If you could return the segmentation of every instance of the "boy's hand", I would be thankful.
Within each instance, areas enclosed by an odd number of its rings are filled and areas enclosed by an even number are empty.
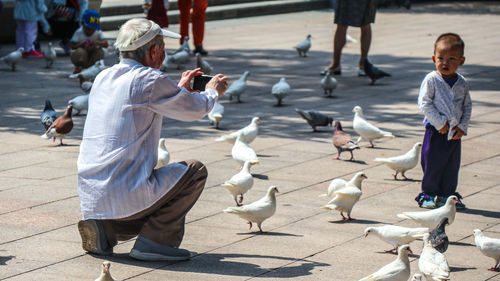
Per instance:
[[[452,140],[457,140],[461,139],[461,138],[464,134],[464,132],[457,126],[456,126],[452,129],[455,130],[454,137],[453,135]]]
[[[441,134],[447,134],[449,129],[449,126],[447,122],[445,125],[446,126],[444,126],[440,129],[437,131]]]

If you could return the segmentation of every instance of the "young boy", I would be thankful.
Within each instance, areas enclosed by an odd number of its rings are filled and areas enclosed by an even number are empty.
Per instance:
[[[71,39],[71,47],[73,50],[71,54],[71,60],[75,67],[74,73],[79,73],[83,68],[87,68],[94,64],[95,62],[104,58],[104,53],[102,49],[108,47],[108,41],[104,39],[102,32],[100,30],[100,15],[96,10],[88,9],[82,13],[82,26],[76,30]]]
[[[448,196],[456,195],[461,199],[460,195],[456,192],[461,153],[461,137],[466,134],[472,106],[468,85],[463,76],[455,72],[464,64],[464,43],[458,34],[446,33],[439,36],[435,42],[433,60],[436,70],[426,75],[421,85],[418,101],[419,107],[425,115],[424,124],[426,129],[421,154],[421,163],[423,170],[422,191],[416,199],[420,207],[433,208],[444,205]],[[465,205],[457,202],[457,209],[464,209]]]

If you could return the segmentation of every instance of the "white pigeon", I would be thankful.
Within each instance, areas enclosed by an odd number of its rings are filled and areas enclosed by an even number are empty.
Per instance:
[[[337,81],[332,75],[329,70],[327,73],[321,80],[321,87],[322,87],[324,91],[324,95],[325,95],[328,97],[332,97],[332,93],[333,91],[337,86]]]
[[[250,74],[250,72],[249,71],[245,71],[242,76],[235,81],[230,85],[226,91],[226,95],[230,96],[229,97],[230,102],[231,100],[234,95],[237,99],[238,103],[242,102],[241,101],[240,98],[242,94],[243,94],[247,86],[247,79]]]
[[[491,271],[496,271],[500,270],[500,239],[492,238],[484,236],[483,232],[478,229],[474,229],[474,238],[476,246],[478,247],[482,254],[495,260],[495,266],[489,269]]]
[[[98,74],[103,70],[107,68],[105,64],[104,65],[104,60],[99,60],[93,65],[88,68],[84,69],[79,73],[77,73],[69,75],[69,78],[80,78],[85,80],[89,80],[93,81]]]
[[[300,42],[296,45],[294,47],[297,51],[300,57],[305,57],[308,55],[306,54],[311,47],[311,34],[307,35],[306,39]]]
[[[117,279],[113,278],[110,273],[110,267],[111,263],[108,261],[103,261],[102,266],[102,270],[101,275],[94,281],[117,281]]]
[[[284,77],[282,77],[278,83],[274,84],[271,90],[271,94],[278,100],[277,105],[277,106],[281,106],[282,104],[282,100],[287,96],[290,94],[291,88],[289,84],[286,81]]]
[[[50,68],[53,64],[57,56],[55,48],[53,46],[52,42],[49,42],[47,48],[43,53],[43,56],[46,61],[46,68]]]
[[[357,141],[358,144],[362,139],[369,141],[372,147],[374,147],[373,140],[383,138],[394,138],[391,132],[383,131],[371,124],[364,118],[362,108],[359,106],[355,106],[352,111],[354,114],[353,124],[353,128],[360,136]]]
[[[219,129],[219,124],[223,117],[224,111],[224,106],[220,104],[220,103],[216,101],[212,109],[208,114],[207,116],[210,121],[210,124],[215,126],[216,129]]]
[[[203,59],[201,54],[199,52],[195,54],[197,59],[196,64],[197,69],[198,68],[200,68],[200,71],[204,73],[202,74],[209,75],[210,75],[213,70],[213,69],[209,63]]]
[[[421,274],[417,273],[415,273],[412,278],[411,281],[423,281],[422,276]]]
[[[429,233],[425,233],[423,237],[423,248],[419,258],[418,265],[420,271],[428,281],[442,281],[449,280],[450,273],[450,269],[447,261],[444,255],[437,250],[433,247],[429,237],[430,237]]]
[[[104,58],[112,57],[113,56],[117,56],[118,54],[116,47],[112,44],[106,48],[102,48],[104,54]]]
[[[376,281],[407,281],[410,276],[410,264],[408,256],[408,253],[412,253],[411,252],[409,245],[403,245],[398,248],[398,255],[396,259],[390,263],[384,266],[374,273],[359,280],[360,281],[367,281],[371,280]]]
[[[279,192],[276,186],[270,186],[268,189],[267,194],[262,198],[250,204],[236,207],[229,207],[222,211],[229,213],[235,214],[247,221],[252,229],[252,223],[256,223],[261,233],[262,231],[262,222],[271,217],[275,213],[276,209],[276,198],[275,193]]]
[[[216,139],[217,142],[224,141],[234,144],[238,135],[241,134],[241,140],[249,144],[250,143],[255,139],[258,133],[258,126],[261,122],[259,117],[253,117],[250,123],[250,124],[239,130],[235,132],[228,134],[222,136]]]
[[[320,197],[324,197],[327,196],[331,198],[334,194],[334,192],[345,186],[347,182],[346,180],[339,178],[334,178],[330,183],[327,190],[327,193],[325,194],[320,195]]]
[[[326,205],[322,206],[322,208],[330,210],[335,210],[340,211],[343,220],[353,220],[350,215],[352,209],[355,204],[360,198],[362,194],[361,186],[363,180],[367,178],[364,172],[359,172],[355,174],[355,176],[343,187],[338,189],[333,192],[334,198],[329,201]],[[347,217],[343,216],[343,212],[347,212]]]
[[[397,253],[397,248],[402,245],[409,244],[413,241],[419,238],[422,238],[424,234],[429,232],[429,228],[411,228],[393,225],[382,225],[384,226],[372,227],[367,227],[364,232],[366,238],[370,233],[376,236],[381,240],[386,242],[393,246],[393,249],[384,251],[386,252]]]
[[[80,95],[68,101],[68,105],[69,104],[73,105],[73,110],[76,110],[76,114],[75,112],[74,115],[80,115],[80,112],[84,110],[84,111],[88,111],[88,106],[89,94],[83,94],[85,95]]]
[[[225,187],[232,194],[237,205],[240,206],[243,201],[243,194],[250,190],[253,185],[254,181],[251,173],[250,172],[251,163],[249,161],[245,161],[242,169],[238,173],[234,175],[227,181],[221,186]],[[238,198],[238,194],[239,196],[239,201]]]
[[[391,169],[395,171],[394,178],[397,181],[397,175],[400,171],[404,179],[408,180],[404,173],[408,170],[412,169],[418,164],[419,154],[423,143],[417,142],[408,152],[402,155],[386,158],[375,158],[374,161],[376,162],[380,162],[384,164]]]
[[[448,197],[446,203],[439,208],[431,210],[426,211],[408,212],[404,212],[400,214],[397,214],[397,217],[405,219],[410,219],[416,222],[425,227],[432,229],[436,228],[443,218],[447,217],[449,221],[450,226],[454,221],[455,216],[456,212],[456,203],[460,202],[457,196],[453,195]]]
[[[16,65],[22,57],[22,53],[24,52],[24,48],[22,47],[20,47],[20,48],[0,58],[0,61],[4,61],[5,63],[11,67],[12,71],[15,71],[16,69]]]
[[[170,154],[165,145],[165,138],[161,138],[159,139],[158,148],[158,159],[157,164],[155,167],[155,169],[157,169],[168,164],[170,159]]]
[[[165,57],[166,63],[167,64],[168,64],[172,63],[177,65],[177,69],[180,69],[180,64],[183,64],[188,62],[190,58],[190,54],[186,51],[185,50],[181,50],[180,52],[169,55],[166,52],[166,59]]]
[[[231,154],[232,154],[233,159],[242,164],[247,161],[249,161],[252,165],[259,164],[259,161],[255,152],[249,145],[249,144],[241,140],[242,136],[240,133],[237,138],[233,146]]]

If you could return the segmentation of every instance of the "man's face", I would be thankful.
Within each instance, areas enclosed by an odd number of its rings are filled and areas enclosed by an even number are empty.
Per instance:
[[[442,41],[437,43],[434,54],[432,57],[434,63],[436,67],[436,71],[444,77],[447,78],[453,78],[459,66],[463,65],[465,59],[463,56],[462,51],[458,48],[452,48],[447,42]]]
[[[95,31],[95,29],[90,28],[84,25],[83,26],[83,30],[86,36],[91,36]]]

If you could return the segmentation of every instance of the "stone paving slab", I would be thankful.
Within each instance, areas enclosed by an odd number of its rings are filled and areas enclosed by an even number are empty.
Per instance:
[[[358,43],[347,43],[342,58],[343,74],[337,78],[339,84],[332,99],[325,99],[319,86],[319,71],[330,62],[333,31],[331,10],[208,22],[205,43],[211,55],[206,58],[218,72],[227,74],[233,82],[243,71],[250,70],[249,85],[240,105],[221,98],[226,112],[219,131],[211,127],[206,119],[188,123],[165,118],[162,132],[173,160],[200,159],[207,165],[209,176],[205,190],[187,217],[186,233],[182,246],[197,253],[191,261],[179,263],[144,263],[127,257],[135,240],[120,242],[111,258],[113,275],[120,280],[343,280],[356,280],[371,273],[396,257],[381,252],[390,246],[374,237],[363,238],[363,230],[370,225],[390,224],[417,226],[411,221],[399,219],[396,214],[403,211],[419,211],[414,198],[420,189],[421,169],[417,167],[406,173],[413,181],[393,181],[391,170],[372,159],[402,154],[423,137],[422,116],[416,105],[419,84],[425,74],[434,69],[430,58],[434,40],[441,32],[456,31],[462,35],[466,43],[466,63],[460,70],[470,82],[474,104],[469,135],[464,138],[458,191],[463,195],[468,209],[458,213],[454,224],[448,228],[451,244],[446,256],[452,269],[452,280],[500,280],[500,273],[486,271],[494,261],[483,256],[473,244],[472,230],[479,227],[492,237],[500,238],[500,182],[497,170],[500,163],[499,139],[500,69],[498,49],[500,30],[490,28],[500,21],[500,5],[493,2],[460,2],[462,3],[417,4],[409,11],[401,9],[379,9],[369,58],[377,65],[394,75],[370,87],[369,79],[357,77]],[[0,99],[0,280],[94,280],[98,275],[103,258],[82,252],[76,224],[81,217],[76,187],[76,164],[85,116],[74,117],[75,127],[61,146],[39,138],[43,131],[39,119],[46,98],[50,98],[56,110],[62,113],[68,100],[81,93],[77,82],[66,77],[73,70],[68,57],[58,57],[53,69],[45,70],[43,60],[28,59],[21,62],[16,73],[0,64],[0,82],[4,90]],[[262,162],[252,167],[255,184],[245,196],[245,203],[260,199],[271,184],[279,187],[277,213],[263,224],[264,235],[249,229],[245,221],[221,210],[234,205],[233,197],[220,185],[238,171],[239,164],[231,158],[231,144],[214,141],[220,135],[234,131],[248,124],[254,115],[262,118],[258,137],[252,144]],[[346,131],[357,137],[352,128],[352,107],[362,105],[368,119],[378,126],[394,133],[396,139],[377,141],[373,150],[364,141],[355,153],[356,161],[333,160],[337,153],[331,143],[332,127],[323,127],[316,133],[294,112],[294,108],[315,109],[341,120]],[[357,171],[365,171],[369,178],[363,183],[363,195],[351,214],[357,221],[341,222],[339,213],[320,209],[329,199],[321,196],[333,178],[350,179]],[[294,92],[284,100],[284,106],[277,108],[269,90],[280,78],[286,76]],[[307,58],[299,58],[292,46],[311,33],[313,46]],[[411,272],[417,272],[421,241],[412,242]],[[183,72],[170,65],[168,72],[175,81]],[[359,29],[349,28],[349,34],[358,39]],[[4,44],[0,50],[1,56],[13,47]],[[177,48],[177,42],[167,40],[168,49]],[[106,65],[112,64],[117,58],[107,58]],[[193,68],[193,60],[183,68]],[[117,33],[107,32],[105,36],[112,37]]]

